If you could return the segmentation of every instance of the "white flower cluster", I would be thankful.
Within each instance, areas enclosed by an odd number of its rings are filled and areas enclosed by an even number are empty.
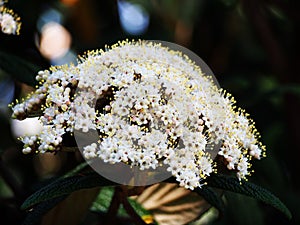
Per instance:
[[[39,135],[20,138],[24,143],[23,153],[57,151],[64,145],[64,135],[72,134],[74,130],[84,132],[95,130],[99,133],[99,139],[86,145],[83,152],[84,157],[88,159],[97,157],[110,164],[121,162],[144,169],[155,169],[164,164],[181,185],[186,188],[193,189],[204,184],[203,180],[213,172],[217,172],[218,166],[214,161],[213,146],[220,146],[217,154],[229,170],[235,171],[240,179],[250,174],[251,159],[263,157],[266,151],[258,140],[258,134],[251,121],[247,117],[243,110],[235,110],[233,98],[222,90],[218,89],[210,77],[203,74],[200,68],[186,56],[180,53],[150,42],[121,42],[106,51],[98,51],[89,53],[77,66],[66,66],[53,68],[49,71],[42,71],[36,76],[41,85],[34,93],[21,103],[13,106],[13,117],[20,119],[41,111],[40,119],[45,127]]]
[[[0,27],[3,33],[8,34],[19,34],[19,32],[21,24],[19,21],[20,19],[12,10],[8,9],[4,6],[5,1],[1,0],[0,1]]]

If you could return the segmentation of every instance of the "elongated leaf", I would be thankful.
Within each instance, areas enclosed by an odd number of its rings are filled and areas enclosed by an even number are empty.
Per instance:
[[[264,216],[264,212],[259,204],[259,202],[255,199],[248,196],[231,192],[227,192],[225,195],[228,204],[226,210],[226,214],[228,220],[231,216],[230,220],[235,224],[252,225],[265,225]],[[227,221],[224,223],[228,224],[230,223],[227,219]],[[249,209],[251,209],[251,213],[249,213]]]
[[[88,212],[91,205],[97,196],[100,188],[96,187],[97,188],[84,189],[71,193],[68,197],[61,202],[44,215],[42,220],[41,225],[51,225],[56,224],[69,225],[73,225],[80,224],[83,220]]]
[[[87,210],[99,192],[99,188],[89,189],[81,190],[74,192],[68,196],[64,195],[50,200],[42,202],[37,205],[31,210],[29,212],[22,225],[32,225],[36,224],[42,220],[42,225],[49,224],[74,224],[74,221],[80,222],[84,216]],[[80,202],[80,204],[77,203]]]
[[[36,192],[26,199],[24,203],[22,204],[21,209],[27,209],[32,206],[41,202],[55,198],[60,196],[69,194],[73,192],[81,189],[97,187],[110,186],[115,185],[115,183],[106,179],[102,177],[96,173],[90,173],[88,174],[77,175],[70,177],[62,178],[42,188]]]
[[[229,176],[219,175],[216,174],[209,177],[207,184],[211,187],[219,188],[225,190],[246,195],[252,197],[265,203],[272,206],[280,211],[285,215],[286,215],[288,219],[291,219],[292,215],[288,208],[280,201],[278,197],[277,197],[267,190],[257,185],[250,182],[242,181],[240,182],[237,178]]]
[[[101,188],[100,192],[98,195],[96,199],[93,203],[91,207],[91,210],[95,212],[101,212],[106,213],[110,205],[110,203],[112,199],[114,191],[114,188],[112,187],[103,187],[105,188]],[[125,211],[121,211],[119,210],[118,214],[123,216],[124,215],[126,214]]]
[[[211,188],[206,186],[201,187],[203,188],[198,188],[193,191],[195,192],[201,196],[211,205],[216,208],[222,213],[226,212],[225,211],[225,206],[220,194],[215,191]]]
[[[146,216],[151,216],[151,215],[150,211],[146,210],[142,205],[135,200],[130,198],[128,200],[132,207],[136,212],[137,214],[143,218]]]
[[[65,195],[39,203],[34,209],[35,210],[30,211],[24,222],[24,224],[31,224],[30,221],[37,221],[32,219],[34,218],[32,217],[36,217],[40,218],[43,215],[50,209],[68,196],[66,195]],[[80,172],[81,170],[85,169],[88,165],[88,163],[87,162],[83,162],[70,171],[68,172],[63,176],[53,181],[53,180],[46,185],[49,185],[55,182],[58,182],[59,179],[61,179],[73,176]]]
[[[39,67],[23,59],[13,55],[3,52],[0,51],[0,68],[4,71],[12,76],[17,80],[23,83],[25,83],[31,86],[34,86],[38,83],[35,81],[35,77],[37,73],[40,69]]]
[[[70,177],[75,175],[87,167],[88,167],[88,163],[86,162],[82,162],[84,163],[81,163],[74,168],[70,171],[65,174],[62,178]]]
[[[39,204],[32,210],[28,213],[23,223],[23,225],[32,225],[37,224],[46,213],[51,209],[56,206],[59,202],[63,201],[67,196],[68,195],[64,195],[47,201],[42,202]]]

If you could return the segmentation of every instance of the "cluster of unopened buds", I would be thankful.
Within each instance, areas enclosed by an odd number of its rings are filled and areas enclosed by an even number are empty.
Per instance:
[[[0,28],[3,33],[8,34],[19,34],[19,31],[21,26],[20,19],[12,10],[5,7],[4,5],[6,1],[2,0],[0,0]]]
[[[38,115],[43,128],[39,135],[20,137],[24,144],[23,153],[33,153],[56,152],[62,150],[65,145],[65,139],[69,139],[76,131],[84,132],[97,131],[98,139],[87,144],[84,148],[83,154],[86,159],[99,158],[109,164],[122,163],[138,167],[142,170],[149,169],[155,169],[162,165],[167,165],[167,169],[184,188],[192,189],[202,186],[205,182],[205,178],[214,172],[219,172],[216,158],[230,170],[235,171],[239,179],[243,179],[251,173],[251,162],[253,158],[259,159],[265,155],[265,147],[258,141],[259,135],[254,126],[252,121],[244,111],[236,108],[234,99],[222,89],[218,88],[211,77],[203,74],[200,67],[180,52],[171,50],[158,44],[143,41],[127,42],[118,43],[105,51],[96,51],[87,53],[77,65],[53,67],[49,70],[39,72],[36,78],[40,85],[37,90],[20,103],[12,106],[13,118],[20,119]]]

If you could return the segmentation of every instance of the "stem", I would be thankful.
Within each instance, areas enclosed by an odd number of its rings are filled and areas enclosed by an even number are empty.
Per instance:
[[[113,196],[106,216],[104,220],[104,224],[116,225],[116,221],[117,213],[121,203],[121,196],[119,187],[115,187],[114,195]]]
[[[115,189],[109,208],[104,220],[104,224],[116,225],[117,223],[117,216],[118,210],[121,204],[122,204],[125,210],[128,214],[130,217],[132,222],[133,222],[137,225],[147,225],[144,221],[136,212],[129,202],[127,198],[129,193],[126,187],[120,187],[116,186]],[[142,190],[137,191],[141,193]]]
[[[143,219],[138,215],[129,202],[127,198],[127,196],[121,196],[123,197],[122,199],[122,203],[124,207],[124,208],[128,214],[132,219],[135,224],[138,225],[147,225]]]

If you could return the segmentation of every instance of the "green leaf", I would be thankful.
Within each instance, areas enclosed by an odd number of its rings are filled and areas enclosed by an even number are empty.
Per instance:
[[[300,85],[298,84],[285,84],[287,85],[282,85],[282,86],[278,88],[278,91],[284,94],[286,93],[290,93],[295,95],[299,97],[300,95]]]
[[[235,7],[237,5],[238,1],[236,0],[219,0],[227,7]]]
[[[225,211],[225,206],[223,201],[221,197],[221,194],[216,193],[213,189],[207,186],[203,186],[202,188],[198,188],[193,191],[195,192],[201,196],[212,206],[216,208],[222,213],[226,212]]]
[[[97,198],[94,202],[92,206],[91,205],[91,210],[95,212],[99,212],[106,213],[110,205],[110,203],[112,199],[114,191],[114,188],[112,187],[103,187],[100,192]],[[131,205],[139,216],[141,217],[149,215],[151,215],[151,213],[149,211],[142,207],[142,205],[134,200],[135,199],[128,198],[128,200]],[[120,206],[119,210],[118,211],[118,216],[122,217],[126,217],[128,216],[123,206]]]
[[[76,224],[82,220],[90,206],[99,192],[99,188],[94,188],[92,189],[87,189],[81,190],[74,192],[68,196],[64,195],[50,200],[42,202],[37,205],[31,210],[28,213],[22,225],[33,225],[38,223],[43,225],[48,224],[65,224],[63,225],[72,224]],[[42,218],[44,222],[40,222]],[[80,202],[80,204],[77,203]]]
[[[84,219],[91,205],[97,196],[100,188],[96,186],[96,188],[83,189],[72,193],[66,198],[45,214],[42,219],[40,225],[51,225],[55,224],[72,225],[81,224],[85,224]]]
[[[39,204],[32,210],[28,213],[23,223],[23,225],[32,225],[37,224],[46,213],[51,209],[56,206],[56,205],[67,197],[67,195],[64,195],[59,197],[51,199],[52,200],[45,201]]]
[[[140,217],[151,215],[150,211],[149,211],[142,207],[142,205],[133,199],[129,198],[128,199],[128,200],[131,205],[136,212]]]
[[[275,208],[280,211],[290,219],[292,218],[291,212],[289,210],[280,200],[280,199],[267,190],[257,185],[250,182],[244,181],[240,181],[236,178],[231,176],[219,175],[215,174],[215,175],[210,176],[207,182],[208,186],[217,188],[237,193],[246,195],[250,197],[254,198],[274,207]]]
[[[26,199],[24,203],[22,204],[21,209],[27,209],[38,203],[52,199],[63,195],[67,195],[73,192],[81,189],[97,187],[110,186],[115,185],[115,183],[106,179],[95,173],[90,173],[88,174],[77,175],[73,176],[59,179],[42,188],[36,192]]]
[[[76,175],[78,173],[82,170],[88,166],[88,161],[87,163],[86,161],[78,165],[73,169],[65,174],[61,179],[64,178]]]
[[[235,223],[233,224],[254,225],[252,224],[259,225],[263,225],[265,224],[264,217],[264,212],[261,207],[258,201],[255,199],[248,196],[243,195],[231,192],[227,192],[225,195],[226,201],[228,204],[226,210],[226,215],[228,220],[230,220],[231,221],[226,221],[226,224]],[[251,213],[249,213],[249,209],[251,209]],[[246,202],[247,204],[244,203]]]
[[[12,76],[17,80],[23,83],[25,83],[31,86],[35,86],[37,83],[35,79],[35,77],[37,73],[40,69],[39,67],[19,57],[0,51],[0,69],[1,69]]]
[[[114,191],[114,188],[112,187],[105,187],[101,188],[100,192],[96,199],[93,203],[91,207],[91,210],[95,212],[102,212],[106,213],[110,205],[110,203],[112,199]],[[124,212],[119,212],[123,215],[126,213]]]

